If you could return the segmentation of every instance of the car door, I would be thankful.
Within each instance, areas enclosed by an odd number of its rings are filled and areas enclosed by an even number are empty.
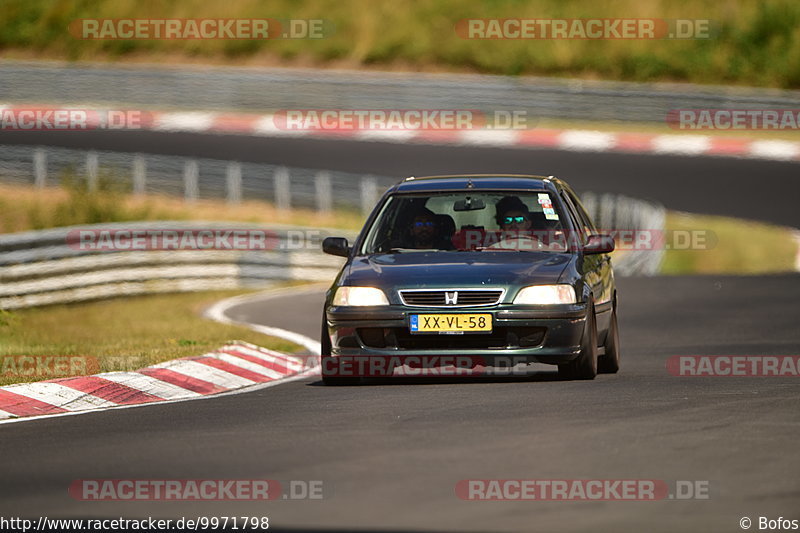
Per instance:
[[[595,308],[599,332],[602,340],[604,333],[610,325],[613,305],[614,289],[613,271],[609,254],[596,254],[583,257],[590,269],[593,280],[597,284],[593,291],[595,298]],[[566,188],[565,193],[577,215],[581,220],[585,234],[589,235],[598,233],[586,210],[572,191]]]
[[[596,306],[607,301],[608,285],[607,275],[610,270],[607,254],[601,254],[585,255],[581,253],[582,259],[581,263],[586,283],[590,286]],[[581,213],[582,208],[573,194],[568,189],[561,189],[560,194],[569,212],[571,218],[578,234],[575,240],[583,245],[596,231],[588,217]]]

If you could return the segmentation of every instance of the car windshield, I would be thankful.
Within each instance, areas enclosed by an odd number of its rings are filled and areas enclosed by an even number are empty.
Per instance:
[[[548,192],[464,192],[407,195],[401,194],[390,197],[369,230],[361,250],[361,254],[387,253],[485,251],[540,251],[567,252],[565,239],[566,227],[562,217]]]

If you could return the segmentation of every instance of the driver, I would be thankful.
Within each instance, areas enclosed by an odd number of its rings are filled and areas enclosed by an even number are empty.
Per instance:
[[[496,220],[500,229],[500,240],[487,248],[494,249],[508,249],[531,250],[540,248],[541,244],[532,234],[531,230],[532,226],[531,212],[518,196],[505,196],[496,203]]]

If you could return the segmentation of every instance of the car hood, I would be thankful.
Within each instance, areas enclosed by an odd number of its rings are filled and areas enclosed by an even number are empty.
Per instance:
[[[356,286],[372,286],[386,289],[397,288],[445,288],[493,286],[511,287],[535,284],[555,283],[573,258],[573,254],[546,252],[415,252],[358,256],[353,259],[342,284]]]

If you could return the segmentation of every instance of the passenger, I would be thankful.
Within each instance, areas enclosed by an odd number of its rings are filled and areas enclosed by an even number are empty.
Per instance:
[[[416,214],[411,224],[410,231],[410,240],[409,247],[419,249],[439,249],[439,237],[435,214],[427,209],[423,209]]]

